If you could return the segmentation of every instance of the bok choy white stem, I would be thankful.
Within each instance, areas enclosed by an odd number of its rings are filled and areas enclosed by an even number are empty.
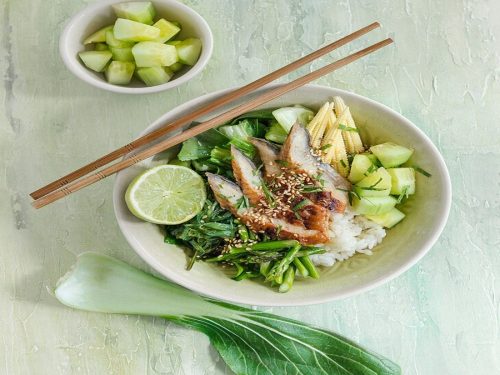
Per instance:
[[[58,300],[67,306],[89,311],[160,316],[205,333],[230,368],[237,374],[335,374],[344,375],[353,374],[389,375],[402,373],[397,365],[385,358],[366,350],[336,334],[309,326],[300,322],[265,313],[244,308],[199,296],[181,287],[155,277],[115,259],[95,253],[84,253],[78,259],[77,263],[70,272],[59,281],[55,293]]]

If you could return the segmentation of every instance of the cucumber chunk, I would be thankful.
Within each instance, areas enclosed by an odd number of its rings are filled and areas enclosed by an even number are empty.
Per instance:
[[[274,110],[272,113],[274,117],[281,127],[288,133],[294,124],[297,122],[304,126],[308,124],[312,120],[314,116],[314,112],[307,108],[299,106],[292,107],[284,107]]]
[[[168,66],[172,65],[178,61],[178,58],[175,46],[173,46],[155,42],[139,42],[132,48],[132,52],[138,67]]]
[[[177,62],[167,67],[171,70],[171,71],[175,73],[183,68],[184,64],[180,63],[181,62]]]
[[[134,43],[118,40],[115,36],[113,30],[108,30],[106,33],[106,44],[110,47],[121,48],[125,48],[132,47]]]
[[[119,40],[124,41],[133,42],[150,41],[154,40],[160,36],[160,30],[159,28],[130,20],[121,18],[118,18],[116,21],[113,29],[114,37]]]
[[[113,25],[102,28],[89,36],[84,40],[84,44],[97,43],[106,41],[106,32],[113,29]]]
[[[370,215],[378,215],[386,213],[390,211],[396,205],[397,201],[394,197],[390,196],[385,196],[381,197],[362,197],[358,199],[357,197],[353,197],[352,204],[353,209],[357,214]]]
[[[376,170],[376,167],[374,163],[371,159],[367,154],[356,154],[353,159],[351,166],[350,172],[348,178],[350,182],[355,183],[359,182],[365,177]]]
[[[134,62],[134,57],[132,53],[132,48],[130,47],[123,48],[111,47],[110,49],[112,53],[114,62],[115,61],[123,61]]]
[[[410,195],[415,193],[415,170],[412,168],[392,168],[387,170],[387,171],[391,177],[391,184],[392,184],[390,193],[394,195],[399,195],[403,194]]]
[[[410,158],[414,150],[389,142],[381,144],[370,147],[370,150],[377,158],[385,168],[389,168],[396,167],[406,162]]]
[[[120,85],[128,84],[130,82],[135,69],[134,63],[130,62],[112,61],[108,66],[105,72],[106,78],[109,83]]]
[[[382,226],[387,228],[391,228],[405,218],[405,214],[400,211],[396,208],[392,208],[391,210],[385,213],[377,215],[366,215],[366,218],[373,221],[378,224],[382,225]]]
[[[175,45],[179,57],[179,61],[184,64],[191,66],[195,64],[199,57],[201,51],[202,45],[200,40],[195,38],[188,38]]]
[[[390,194],[391,186],[391,176],[385,168],[381,167],[374,172],[365,177],[355,185],[355,190],[358,195],[362,197],[371,197],[386,196]]]
[[[113,54],[109,51],[85,51],[79,53],[79,57],[88,68],[97,72],[102,72],[106,66],[106,65],[110,60]]]
[[[137,74],[142,81],[148,86],[153,86],[162,84],[167,82],[171,79],[174,74],[169,68],[165,67],[146,67],[144,68],[140,68],[137,70]]]
[[[126,2],[112,5],[114,11],[117,17],[127,19],[149,25],[153,24],[152,23],[156,13],[153,4],[150,2]]]
[[[108,45],[105,43],[96,43],[94,47],[94,50],[97,51],[108,51],[109,49]]]
[[[168,21],[162,18],[152,25],[152,26],[158,28],[160,31],[160,36],[153,40],[160,43],[164,43],[166,42],[180,32],[180,27],[179,27]]]

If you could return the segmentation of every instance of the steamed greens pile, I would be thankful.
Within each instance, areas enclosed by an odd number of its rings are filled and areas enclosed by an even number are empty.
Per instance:
[[[202,210],[192,219],[182,224],[165,227],[165,242],[182,245],[192,250],[191,259],[187,267],[189,270],[197,259],[231,267],[235,270],[233,278],[237,281],[250,278],[260,278],[277,287],[280,292],[290,291],[296,276],[319,278],[319,274],[309,257],[310,255],[324,252],[324,249],[316,247],[303,247],[295,240],[272,240],[264,234],[254,233],[229,212],[223,209],[215,199],[210,188],[207,188],[208,198]],[[230,146],[234,146],[258,164],[256,149],[249,141],[251,137],[264,138],[278,144],[283,143],[291,126],[297,121],[308,122],[314,114],[311,110],[299,106],[260,110],[247,113],[216,129],[209,130],[184,142],[177,156],[168,163],[192,168],[204,176],[204,172],[213,172],[233,180]],[[241,205],[249,206],[248,200],[242,199]],[[234,242],[230,247],[227,242],[228,238]]]
[[[55,293],[60,302],[71,307],[88,311],[159,316],[206,334],[227,365],[237,374],[272,375],[276,374],[377,375],[391,375],[402,374],[399,366],[385,358],[362,348],[356,344],[336,334],[307,325],[297,321],[221,302],[194,294],[178,286],[155,277],[112,258],[95,253],[84,253],[79,258],[73,269],[59,281]]]

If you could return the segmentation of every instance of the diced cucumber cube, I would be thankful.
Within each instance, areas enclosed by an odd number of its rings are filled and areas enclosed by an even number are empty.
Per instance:
[[[385,168],[381,167],[374,172],[365,177],[361,180],[355,185],[355,190],[358,195],[362,197],[369,197],[386,196],[390,194],[391,186],[391,177]]]
[[[389,142],[378,145],[372,146],[371,145],[370,150],[377,158],[385,168],[389,168],[396,167],[408,161],[412,154],[414,150]]]
[[[396,208],[392,208],[391,210],[385,213],[377,215],[366,215],[366,218],[375,222],[387,228],[391,228],[405,218],[405,214],[400,211]]]
[[[160,36],[160,29],[156,27],[137,22],[122,18],[118,18],[115,23],[113,31],[115,38],[119,40],[133,42],[150,41],[154,40]]]
[[[183,29],[182,28],[181,24],[177,21],[168,21],[178,27],[179,29]]]
[[[133,42],[129,42],[118,40],[115,36],[113,30],[108,30],[106,33],[106,43],[109,47],[122,48],[132,47],[134,44]]]
[[[115,13],[118,18],[123,18],[150,25],[152,24],[156,13],[153,4],[150,2],[127,2],[123,3],[117,4],[112,5],[113,9]]]
[[[184,65],[185,64],[179,63],[181,62],[177,62],[173,64],[167,67],[174,72],[174,73],[182,69]]]
[[[394,195],[402,195],[400,194],[410,195],[415,193],[415,170],[412,168],[391,168],[387,170],[387,171],[391,177],[392,185],[390,193]]]
[[[307,108],[303,107],[282,107],[275,110],[272,113],[274,117],[281,127],[288,133],[291,129],[293,125],[297,122],[304,126],[308,124],[312,120],[314,116],[314,112]]]
[[[132,53],[132,48],[130,47],[123,48],[111,47],[110,49],[112,53],[113,57],[113,60],[118,61],[123,61],[134,62],[134,57]]]
[[[155,23],[151,26],[159,28],[160,30],[160,35],[154,41],[161,43],[164,43],[173,37],[178,33],[180,32],[180,28],[175,25],[172,23],[164,19],[160,19]]]
[[[352,204],[353,209],[357,214],[370,215],[379,215],[390,211],[396,205],[397,201],[394,197],[390,196],[385,196],[381,197],[360,197],[362,198],[353,197]]]
[[[96,43],[94,47],[94,50],[97,51],[108,51],[109,49],[108,45],[105,43]]]
[[[363,178],[376,171],[376,167],[371,159],[368,155],[364,154],[356,154],[353,159],[351,166],[350,172],[348,178],[352,183],[356,183],[363,179]]]
[[[79,57],[88,68],[97,72],[102,72],[106,66],[107,63],[111,60],[112,54],[110,51],[84,51],[79,53]]]
[[[180,62],[187,65],[194,65],[197,61],[201,52],[202,44],[200,40],[195,38],[188,38],[175,45]]]
[[[84,44],[97,43],[106,41],[106,32],[113,29],[112,25],[102,28],[89,36],[84,40]]]
[[[108,82],[112,84],[123,85],[127,84],[130,82],[135,69],[134,63],[130,62],[112,61],[108,66],[105,72],[106,78]]]
[[[153,86],[162,84],[167,82],[171,79],[174,74],[169,68],[165,67],[147,67],[145,68],[140,68],[137,70],[137,74],[142,81],[148,86]]]
[[[154,42],[139,42],[131,49],[138,67],[168,66],[169,66],[177,62],[178,60],[177,52],[175,47],[170,45]]]

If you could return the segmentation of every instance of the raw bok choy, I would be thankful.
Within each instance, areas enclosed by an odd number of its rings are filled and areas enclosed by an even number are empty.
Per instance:
[[[327,331],[312,327],[294,320],[221,302],[197,295],[181,287],[155,277],[115,259],[95,253],[84,253],[78,259],[77,263],[71,271],[59,281],[55,293],[58,300],[65,305],[82,310],[111,313],[137,314],[161,317],[202,332],[208,336],[211,342],[229,367],[237,374],[361,374],[384,375],[402,374],[399,366],[387,359],[364,349],[343,337]]]

